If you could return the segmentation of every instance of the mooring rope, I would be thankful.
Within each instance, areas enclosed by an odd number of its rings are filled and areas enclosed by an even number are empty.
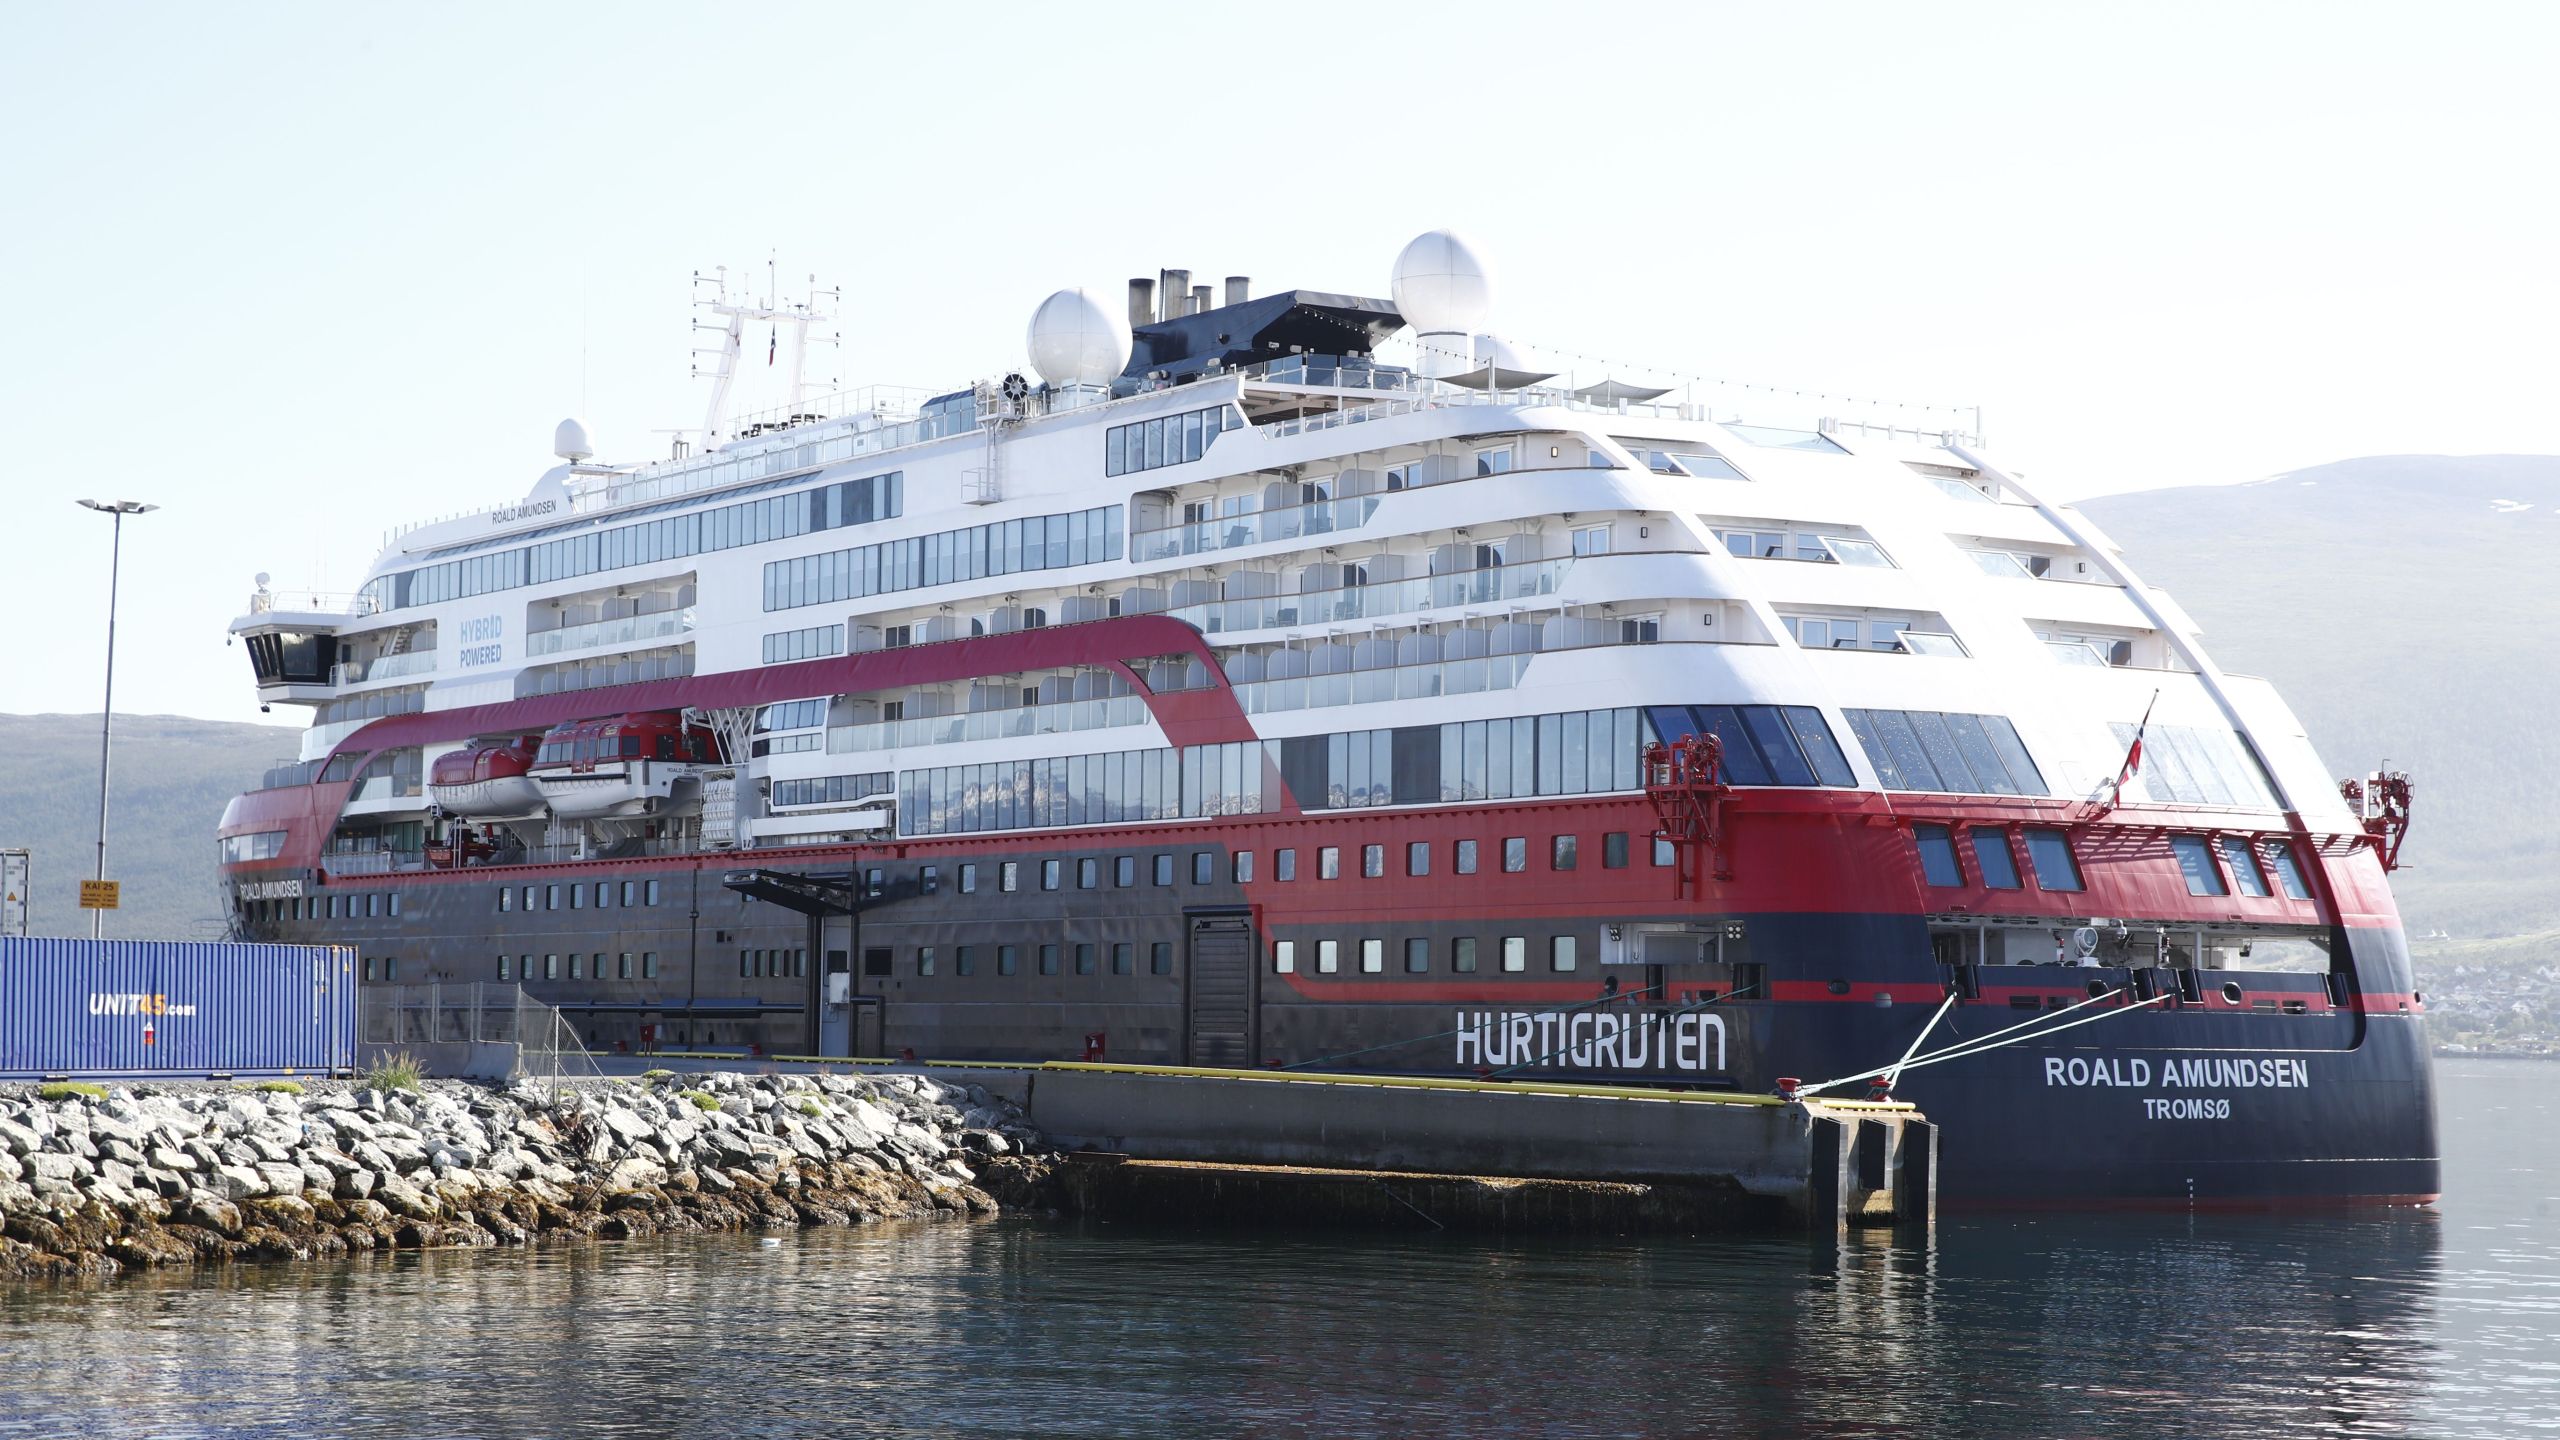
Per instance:
[[[2083,1025],[2119,1017],[2162,1002],[2171,997],[2166,992],[2121,1008],[2058,1025],[2048,1026],[2006,1041],[2000,1037],[2125,993],[2122,988],[2110,990],[2060,1011],[2043,1012],[2034,1020],[2020,1023],[1975,1040],[1963,1042],[1893,1067],[1896,1072],[1969,1057],[2007,1046],[2037,1040]],[[1881,1069],[1858,1073],[1798,1088],[1796,1094],[1803,1096],[1881,1076],[1888,1072]]]

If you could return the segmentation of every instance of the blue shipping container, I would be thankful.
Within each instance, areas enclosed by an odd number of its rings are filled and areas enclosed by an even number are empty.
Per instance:
[[[116,1077],[322,1074],[354,1068],[358,1027],[356,951],[341,947],[0,937],[0,1080],[58,1076]]]

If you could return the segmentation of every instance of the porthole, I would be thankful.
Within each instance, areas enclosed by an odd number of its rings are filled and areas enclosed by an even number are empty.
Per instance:
[[[2220,990],[2226,1002],[2235,1006],[2244,1003],[2244,993],[2241,986],[2235,981],[2224,983]]]

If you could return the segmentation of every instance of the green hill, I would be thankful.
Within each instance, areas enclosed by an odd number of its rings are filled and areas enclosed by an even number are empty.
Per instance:
[[[2385,456],[2338,462],[2243,486],[2176,489],[2091,500],[2080,507],[2122,545],[2135,570],[2173,595],[2200,624],[2208,649],[2225,669],[2268,677],[2293,706],[2334,776],[2362,775],[2385,761],[2413,777],[2413,827],[2394,886],[2413,937],[2441,929],[2458,940],[2560,929],[2560,731],[2560,565],[2560,456]]]
[[[122,714],[117,717],[109,843],[109,875],[122,882],[122,908],[107,917],[105,932],[111,938],[212,939],[223,933],[216,887],[215,829],[227,800],[258,782],[267,767],[295,756],[299,732],[291,728]],[[0,715],[0,846],[32,851],[34,904],[30,927],[35,934],[87,935],[89,918],[77,908],[77,881],[92,874],[95,854],[99,717],[94,715]]]

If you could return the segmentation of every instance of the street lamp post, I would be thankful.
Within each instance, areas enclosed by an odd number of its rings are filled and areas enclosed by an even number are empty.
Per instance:
[[[106,860],[109,786],[109,763],[112,729],[112,696],[117,597],[120,569],[121,522],[125,516],[148,513],[160,507],[135,501],[102,501],[83,499],[76,503],[92,510],[110,514],[114,520],[107,636],[105,696],[102,720],[97,849],[95,878],[102,882],[108,877]],[[103,938],[103,909],[92,909],[92,940]]]

